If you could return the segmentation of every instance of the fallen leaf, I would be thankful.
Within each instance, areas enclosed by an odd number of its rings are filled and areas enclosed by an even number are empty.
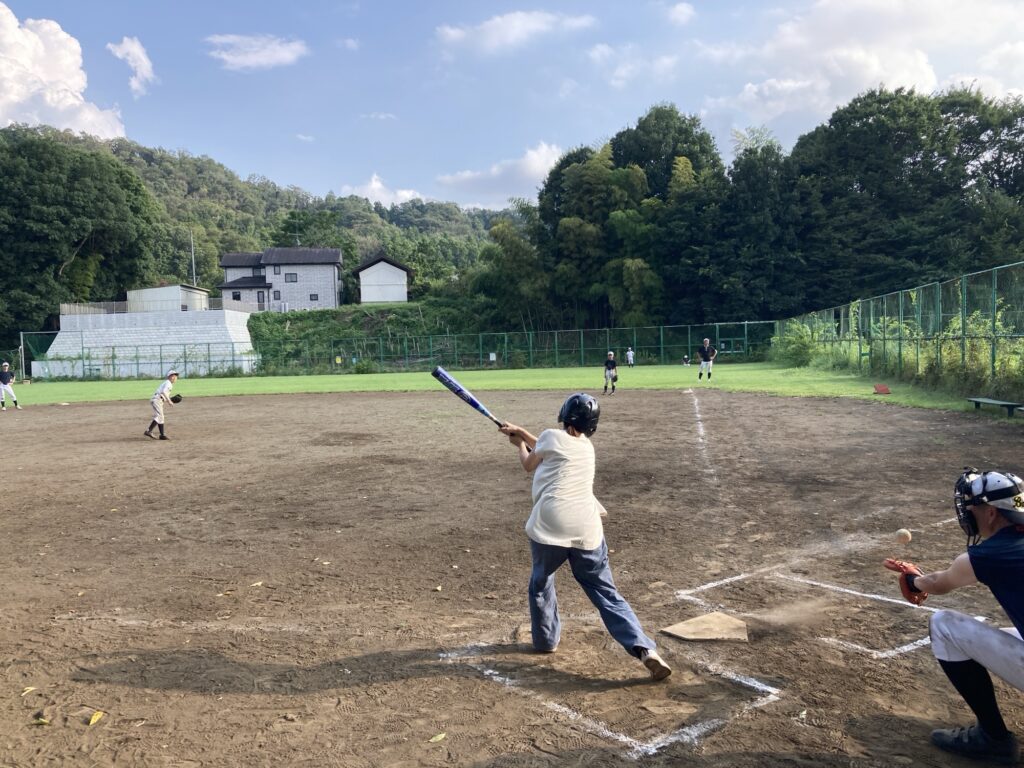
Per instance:
[[[440,585],[436,586],[433,591],[438,591],[438,592],[442,591],[442,586]]]
[[[263,586],[263,582],[262,581],[258,581],[254,583],[249,585],[251,587],[259,587]]]
[[[436,743],[441,741],[446,738],[446,732],[442,732],[434,736],[429,739],[430,743]]]
[[[35,690],[37,690],[37,687],[31,686],[25,688],[24,689],[21,694],[22,697]]]
[[[42,717],[38,717],[33,720],[32,725],[39,726],[50,725],[50,721],[47,719]]]
[[[94,712],[89,721],[89,726],[92,726],[96,723],[101,719],[102,719],[105,713],[100,710]]]

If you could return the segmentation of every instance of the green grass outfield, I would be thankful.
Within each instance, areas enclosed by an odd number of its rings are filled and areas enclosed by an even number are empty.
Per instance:
[[[640,366],[630,369],[621,366],[619,386],[623,391],[641,389],[667,390],[697,387],[731,391],[762,392],[785,396],[851,397],[919,407],[963,411],[974,408],[961,397],[923,389],[892,381],[867,378],[843,372],[823,371],[807,368],[785,368],[765,363],[718,364],[711,383],[697,381],[697,366]],[[426,372],[384,374],[180,379],[174,391],[189,397],[337,392],[442,391],[441,385]],[[559,393],[583,390],[600,395],[603,378],[603,368],[531,369],[480,371],[451,371],[469,390],[483,392],[489,390],[553,390]],[[157,380],[132,381],[38,382],[30,384],[14,384],[23,405],[149,399],[158,384]],[[887,383],[893,394],[885,396],[873,395],[873,383]],[[1001,409],[987,409],[994,415],[1006,413]]]

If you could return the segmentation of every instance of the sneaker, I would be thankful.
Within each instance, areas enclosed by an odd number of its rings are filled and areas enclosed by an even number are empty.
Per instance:
[[[157,439],[156,435],[155,435],[149,430],[147,430],[143,432],[144,436],[148,437],[152,439]]]
[[[1019,755],[1019,745],[1013,733],[1001,740],[992,739],[977,724],[973,726],[934,730],[931,735],[931,742],[942,750],[966,757],[1012,765],[1017,762]]]
[[[163,434],[162,433],[159,437],[159,440],[168,440],[170,439],[167,435]]]
[[[2,406],[1,408],[0,406],[0,411],[5,411],[7,410],[6,406]]]
[[[22,410],[22,407],[19,405],[15,405],[15,408],[18,410]]]
[[[534,648],[534,652],[541,654],[554,654],[557,650],[557,645],[550,648]]]
[[[655,650],[651,649],[643,649],[640,654],[640,659],[645,666],[649,671],[653,680],[658,681],[665,679],[673,673],[671,669]]]

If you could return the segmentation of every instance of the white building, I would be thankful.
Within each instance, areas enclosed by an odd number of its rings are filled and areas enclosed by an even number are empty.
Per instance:
[[[385,256],[379,256],[358,267],[356,271],[360,281],[360,303],[408,302],[408,279],[412,271],[407,267]]]
[[[166,286],[128,291],[128,301],[80,304],[60,304],[60,330],[45,354],[32,361],[32,377],[38,379],[55,378],[163,378],[171,367],[180,371],[183,376],[252,371],[257,361],[246,324],[252,309],[240,303],[209,299],[207,291],[191,286]]]
[[[262,252],[231,253],[221,256],[220,265],[225,271],[225,281],[219,285],[224,299],[251,305],[258,311],[269,310],[281,311],[332,308],[339,306],[342,300],[342,285],[341,276],[342,256],[340,250],[324,248],[269,248]]]

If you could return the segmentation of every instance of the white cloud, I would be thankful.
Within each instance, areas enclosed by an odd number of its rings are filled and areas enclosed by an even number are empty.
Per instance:
[[[496,54],[522,47],[540,36],[575,31],[593,26],[597,21],[590,15],[571,16],[540,11],[526,12],[519,11],[493,17],[476,26],[458,26],[442,25],[436,29],[436,35],[441,42],[449,46],[465,45],[487,54]]]
[[[6,5],[0,1],[0,125],[6,126],[12,123],[47,124],[62,129],[84,132],[103,138],[123,136],[125,132],[119,112],[115,109],[102,109],[84,98],[88,77],[83,69],[81,48],[77,40],[63,31],[59,24],[52,20],[26,19],[23,25]]]
[[[361,45],[360,40],[353,38],[346,38],[338,42],[341,47],[352,52],[360,50]]]
[[[522,156],[516,159],[499,161],[483,171],[466,170],[439,176],[437,180],[442,185],[458,193],[471,195],[476,198],[491,198],[490,207],[502,207],[510,197],[523,197],[532,198],[550,170],[562,155],[563,151],[559,146],[540,141],[536,147],[526,150]]]
[[[222,61],[225,69],[236,71],[248,71],[266,69],[294,64],[297,60],[309,54],[308,46],[301,40],[289,40],[269,35],[257,35],[249,36],[230,34],[208,36],[205,41],[214,47],[209,53],[211,57]]]
[[[721,66],[733,68],[748,81],[734,94],[708,99],[705,106],[712,110],[739,110],[758,122],[790,112],[810,112],[820,118],[863,91],[877,86],[913,88],[924,93],[959,83],[973,84],[995,97],[1020,93],[1024,85],[1024,17],[1016,0],[928,0],[817,0],[808,8],[790,12],[760,43],[748,44],[729,41],[697,44],[699,57]]]
[[[668,11],[669,20],[674,24],[681,26],[687,25],[695,16],[696,14],[695,8],[690,3],[680,2],[670,7]]]
[[[673,55],[646,56],[638,52],[634,46],[626,44],[617,48],[602,43],[592,47],[588,52],[588,58],[598,69],[613,88],[622,89],[638,78],[643,78],[648,81],[663,84],[671,81],[675,76],[680,57]]]
[[[392,189],[386,186],[380,176],[374,173],[368,183],[358,186],[344,185],[341,192],[342,196],[354,195],[363,197],[386,206],[403,203],[418,198],[422,199],[424,196],[414,190],[408,189]]]
[[[306,134],[299,133],[295,134],[295,138],[300,141],[306,143],[312,143],[315,141],[315,137]]]
[[[146,94],[148,84],[156,80],[152,64],[144,47],[138,38],[125,36],[119,44],[108,43],[106,47],[115,57],[127,63],[131,69],[133,73],[129,81],[131,91],[136,98]]]
[[[388,112],[372,112],[360,114],[360,118],[382,121],[391,120],[396,120],[397,116],[395,114]]]

